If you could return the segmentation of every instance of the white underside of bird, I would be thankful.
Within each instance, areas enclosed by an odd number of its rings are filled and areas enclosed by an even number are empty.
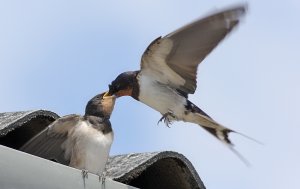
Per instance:
[[[167,113],[173,114],[173,116],[167,116],[171,120],[182,121],[194,123],[206,127],[215,128],[219,126],[220,130],[226,128],[205,115],[201,115],[200,113],[190,112],[186,109],[187,99],[181,95],[175,90],[169,86],[160,83],[154,79],[150,76],[142,73],[139,74],[139,83],[140,89],[139,100],[145,104],[158,111],[163,115]]]
[[[65,151],[65,157],[67,160],[70,156],[70,166],[80,169],[87,170],[92,173],[99,175],[101,175],[105,168],[109,154],[113,139],[113,132],[105,135],[101,132],[95,131],[92,130],[97,130],[87,121],[82,121],[76,125],[73,129],[68,132],[68,138],[62,147]],[[73,149],[71,151],[66,149]]]

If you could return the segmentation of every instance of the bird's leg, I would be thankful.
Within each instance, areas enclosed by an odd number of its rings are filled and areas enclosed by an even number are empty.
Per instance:
[[[106,174],[106,170],[104,170],[100,176],[99,174],[99,183],[100,181],[103,187],[104,189],[105,187]]]
[[[88,178],[88,170],[83,169],[82,171],[82,175],[83,179]]]
[[[157,124],[163,120],[167,127],[171,127],[168,125],[172,124],[172,120],[171,122],[170,117],[174,118],[175,119],[176,118],[172,111],[170,111],[166,113],[162,115],[162,116],[159,120]]]
[[[81,173],[82,174],[84,189],[86,185],[85,179],[89,178],[88,177],[88,170],[83,169]]]

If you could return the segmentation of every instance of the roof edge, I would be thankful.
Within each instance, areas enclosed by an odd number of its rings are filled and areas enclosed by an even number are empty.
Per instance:
[[[60,116],[57,114],[51,111],[40,109],[38,110],[34,110],[26,111],[26,113],[16,120],[9,124],[5,127],[0,130],[0,137],[7,135],[10,132],[21,126],[26,123],[32,120],[33,119],[37,118],[39,116],[49,117],[55,119],[59,118]],[[8,113],[18,113],[16,112],[5,112]]]
[[[201,188],[205,188],[204,184],[200,178],[194,167],[190,161],[182,154],[177,152],[171,151],[161,151],[159,152],[155,152],[149,153],[150,158],[136,167],[133,168],[125,174],[122,175],[118,177],[113,178],[113,180],[115,180],[119,182],[125,183],[136,178],[149,167],[150,167],[159,161],[165,159],[170,159],[170,158],[178,160],[184,164],[187,168],[187,169],[193,177],[193,178],[198,184]],[[145,154],[143,153],[138,153],[141,154]],[[132,154],[135,155],[137,154]]]

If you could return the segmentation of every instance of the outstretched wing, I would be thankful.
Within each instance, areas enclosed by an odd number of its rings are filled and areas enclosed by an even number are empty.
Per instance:
[[[79,121],[81,117],[73,114],[59,118],[38,134],[21,147],[19,150],[34,155],[47,159],[51,160],[67,165],[69,164],[69,158],[65,158],[65,151],[63,147],[64,143],[67,139],[68,131],[74,127]]]
[[[212,14],[204,18],[195,21],[169,34],[162,38],[158,38],[151,43],[143,54],[141,62],[141,74],[147,74],[154,78],[161,83],[166,84],[187,94],[192,94],[195,92],[197,83],[196,80],[198,66],[202,61],[218,44],[239,23],[241,18],[245,13],[247,7],[243,6],[238,6]]]

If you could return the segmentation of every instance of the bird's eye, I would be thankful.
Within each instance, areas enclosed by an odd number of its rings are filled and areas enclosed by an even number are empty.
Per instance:
[[[119,84],[115,86],[116,91],[117,90],[121,88],[121,86]]]

